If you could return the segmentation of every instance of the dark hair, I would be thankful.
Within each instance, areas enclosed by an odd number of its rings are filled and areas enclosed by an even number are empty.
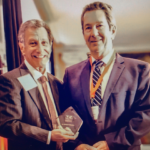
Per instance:
[[[20,27],[18,35],[18,41],[19,43],[23,43],[24,45],[24,37],[25,31],[29,28],[36,28],[34,29],[38,28],[43,27],[46,29],[48,36],[50,44],[51,43],[53,39],[50,28],[49,27],[45,22],[39,20],[33,19],[31,20],[29,20],[22,24]]]
[[[101,2],[93,2],[95,3],[90,3],[90,4],[85,6],[82,13],[81,18],[82,31],[84,29],[83,25],[84,23],[84,19],[83,18],[85,13],[89,11],[98,10],[102,10],[105,14],[107,22],[108,22],[109,28],[113,25],[116,26],[115,18],[114,17],[112,13],[112,6],[109,5],[105,3]]]

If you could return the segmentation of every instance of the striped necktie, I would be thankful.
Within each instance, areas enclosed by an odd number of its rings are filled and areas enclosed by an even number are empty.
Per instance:
[[[100,67],[102,67],[104,63],[105,62],[103,62],[100,60],[96,60],[92,63],[95,64],[95,68],[93,72],[93,86],[95,87],[96,84],[98,80],[101,75]],[[96,105],[100,106],[102,104],[101,91],[101,83],[100,85],[95,93],[95,97],[93,98],[91,98],[91,105],[94,106],[98,106]]]

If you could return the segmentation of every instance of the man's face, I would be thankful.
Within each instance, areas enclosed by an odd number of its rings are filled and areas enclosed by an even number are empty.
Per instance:
[[[42,70],[45,69],[46,65],[47,61],[48,62],[51,52],[51,46],[49,42],[47,31],[42,27],[36,29],[32,28],[28,28],[25,32],[24,39],[24,45],[21,49],[22,53],[24,56],[24,57],[30,64],[32,66],[36,69],[40,71],[42,68]]]
[[[96,56],[96,59],[100,58],[100,59],[107,55],[112,49],[112,40],[114,39],[115,35],[115,28],[111,27],[111,29],[109,29],[109,26],[106,19],[104,12],[101,10],[94,10],[85,13],[83,19],[84,23],[83,24],[83,30],[84,38],[88,47],[89,47],[90,51],[93,56]]]

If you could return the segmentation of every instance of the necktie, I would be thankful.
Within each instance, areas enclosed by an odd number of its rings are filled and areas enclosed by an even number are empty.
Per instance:
[[[42,85],[42,86],[44,93],[47,103],[48,107],[51,117],[53,129],[57,129],[60,124],[60,123],[57,119],[57,115],[55,109],[54,103],[52,101],[48,92],[48,88],[46,82],[47,82],[47,78],[44,76],[43,76],[39,78],[39,80]],[[63,142],[56,142],[56,150],[63,150],[62,143]]]
[[[96,84],[98,80],[101,75],[100,67],[102,67],[104,63],[105,62],[103,62],[99,60],[95,61],[92,63],[95,64],[95,68],[93,72],[93,86],[95,87]],[[96,105],[100,106],[102,104],[101,91],[101,83],[100,85],[95,93],[95,97],[93,98],[91,98],[91,105],[94,106],[98,106]]]

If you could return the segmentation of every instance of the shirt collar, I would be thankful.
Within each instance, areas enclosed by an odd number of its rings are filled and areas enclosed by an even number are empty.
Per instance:
[[[106,56],[101,59],[101,61],[103,61],[105,65],[108,63],[111,58],[112,54],[113,56],[114,49],[112,49],[111,52],[109,52]],[[95,58],[91,56],[92,60],[92,64],[96,59]]]
[[[42,76],[44,75],[47,79],[47,69],[44,73],[43,75],[42,73],[38,71],[30,65],[28,61],[25,59],[25,61],[24,61],[26,66],[35,80],[36,80]]]

